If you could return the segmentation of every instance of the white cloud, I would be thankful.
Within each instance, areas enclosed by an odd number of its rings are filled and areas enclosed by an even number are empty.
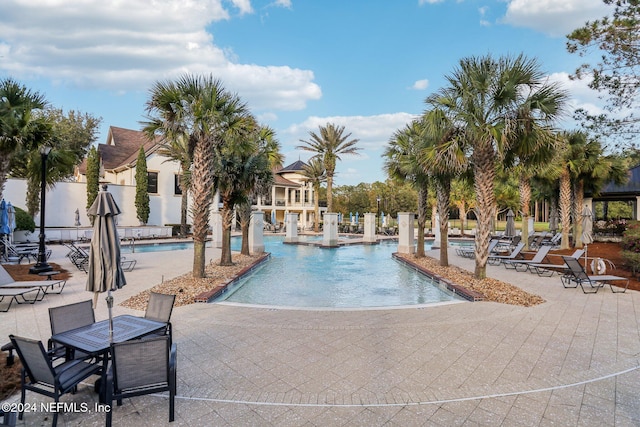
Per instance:
[[[356,185],[361,182],[372,182],[376,180],[384,181],[386,175],[383,171],[383,164],[382,153],[393,133],[415,119],[417,115],[403,112],[392,113],[367,116],[332,116],[324,117],[312,116],[300,123],[295,124],[278,133],[286,159],[287,164],[300,159],[304,161],[308,160],[312,154],[306,151],[295,150],[295,146],[303,145],[299,140],[309,140],[309,131],[318,132],[318,127],[331,123],[345,127],[345,133],[351,133],[351,138],[359,139],[357,146],[361,148],[358,156],[343,156],[341,161],[336,164],[337,177],[336,185]]]
[[[599,97],[597,92],[588,87],[589,81],[585,79],[579,80],[571,80],[568,73],[564,72],[557,72],[549,75],[549,81],[559,83],[562,88],[569,93],[569,98],[565,116],[560,124],[563,128],[574,129],[578,128],[580,124],[575,122],[572,117],[574,111],[578,109],[582,109],[593,115],[598,115],[604,113],[603,102]]]
[[[241,15],[244,14],[253,13],[253,9],[251,5],[250,0],[231,0],[235,7],[237,7],[240,11]]]
[[[291,0],[276,0],[275,5],[287,8],[291,8],[292,6]]]
[[[443,0],[419,0],[419,5],[430,4],[434,4],[439,3],[445,1]]]
[[[413,84],[412,89],[417,90],[424,90],[428,88],[429,84],[429,83],[428,79],[420,79],[422,80],[418,80]]]
[[[80,0],[73,2],[65,0],[3,0],[0,4],[0,72],[25,79],[32,78],[47,78],[59,84],[95,89],[104,89],[116,92],[146,91],[154,81],[171,78],[183,73],[210,73],[224,81],[227,88],[236,92],[254,108],[275,108],[285,110],[303,109],[307,102],[321,97],[321,89],[314,81],[313,72],[284,66],[268,66],[238,63],[232,52],[226,51],[215,45],[213,37],[205,28],[212,22],[231,19],[229,13],[224,7],[221,0],[132,0],[122,1]],[[250,0],[233,0],[232,4],[242,13],[251,13]]]
[[[502,22],[515,26],[531,28],[553,36],[563,36],[575,29],[585,24],[586,21],[601,18],[610,12],[611,8],[603,4],[602,0],[509,0],[506,13]]]
[[[282,133],[295,142],[291,145],[301,145],[297,142],[300,139],[307,139],[309,135],[309,131],[317,132],[319,127],[331,123],[338,125],[345,126],[345,133],[351,133],[351,137],[359,139],[358,145],[364,151],[379,151],[386,145],[389,139],[396,130],[403,127],[417,116],[416,115],[402,112],[397,113],[383,114],[371,116],[337,116],[323,117],[311,116],[301,123],[292,125]]]

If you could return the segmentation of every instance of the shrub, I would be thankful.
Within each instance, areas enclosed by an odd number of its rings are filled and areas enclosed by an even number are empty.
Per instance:
[[[16,230],[23,230],[33,232],[35,231],[35,222],[31,216],[24,210],[18,207],[14,207],[15,211],[15,216]]]
[[[634,273],[640,269],[640,222],[636,221],[628,221],[627,228],[623,234],[622,243],[621,241],[622,249],[621,256],[625,261],[625,265],[631,269]]]

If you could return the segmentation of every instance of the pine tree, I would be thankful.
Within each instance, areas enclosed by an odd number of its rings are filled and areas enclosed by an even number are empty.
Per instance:
[[[143,224],[147,224],[150,212],[148,188],[148,175],[146,157],[143,147],[141,147],[139,151],[136,163],[136,173],[135,177],[136,181],[136,192],[135,203],[137,218]]]
[[[99,189],[100,167],[100,158],[97,150],[95,146],[92,146],[89,151],[87,158],[86,181],[87,179],[87,210],[89,209],[97,197]]]

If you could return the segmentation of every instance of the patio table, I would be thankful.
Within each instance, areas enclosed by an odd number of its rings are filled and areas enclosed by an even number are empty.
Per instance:
[[[161,322],[130,315],[121,315],[113,318],[113,337],[111,341],[110,336],[108,319],[78,328],[52,335],[51,340],[56,343],[72,349],[95,355],[103,365],[101,380],[96,385],[96,391],[100,392],[101,402],[104,396],[104,390],[99,386],[106,384],[107,361],[111,344],[141,338],[147,335],[164,330],[166,324]]]
[[[81,327],[53,335],[51,338],[52,341],[70,348],[87,353],[96,354],[101,354],[109,350],[111,344],[130,340],[140,338],[159,331],[165,328],[166,324],[161,322],[130,315],[121,315],[113,318],[113,341],[110,341],[109,332],[109,319],[105,320]]]

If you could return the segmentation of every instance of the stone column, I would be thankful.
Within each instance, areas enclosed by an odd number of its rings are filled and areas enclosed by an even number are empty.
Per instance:
[[[286,226],[286,230],[285,243],[294,243],[298,242],[297,224],[298,222],[298,214],[294,213],[290,213],[285,217]]]
[[[534,224],[534,218],[533,216],[529,216],[528,221],[528,235],[530,236],[535,233]],[[523,240],[525,236],[522,236]],[[528,239],[528,236],[527,237]]]
[[[432,248],[439,248],[441,239],[440,224],[440,219],[439,214],[435,214],[435,226],[433,231],[434,237],[434,242]]]
[[[215,248],[222,248],[222,220],[221,213],[217,210],[212,213],[212,246]]]
[[[374,243],[377,241],[375,220],[376,220],[376,213],[365,213],[364,216],[364,239],[363,239],[365,243]]]
[[[258,254],[263,253],[265,248],[264,243],[263,235],[264,231],[264,211],[252,211],[251,214],[249,229],[249,237],[248,241],[249,245],[249,250],[251,254]]]
[[[400,212],[398,215],[399,232],[398,253],[403,253],[410,254],[415,253],[414,222],[414,213]]]
[[[338,240],[337,219],[338,213],[325,213],[323,220],[323,237],[322,246],[327,247],[338,247]]]

